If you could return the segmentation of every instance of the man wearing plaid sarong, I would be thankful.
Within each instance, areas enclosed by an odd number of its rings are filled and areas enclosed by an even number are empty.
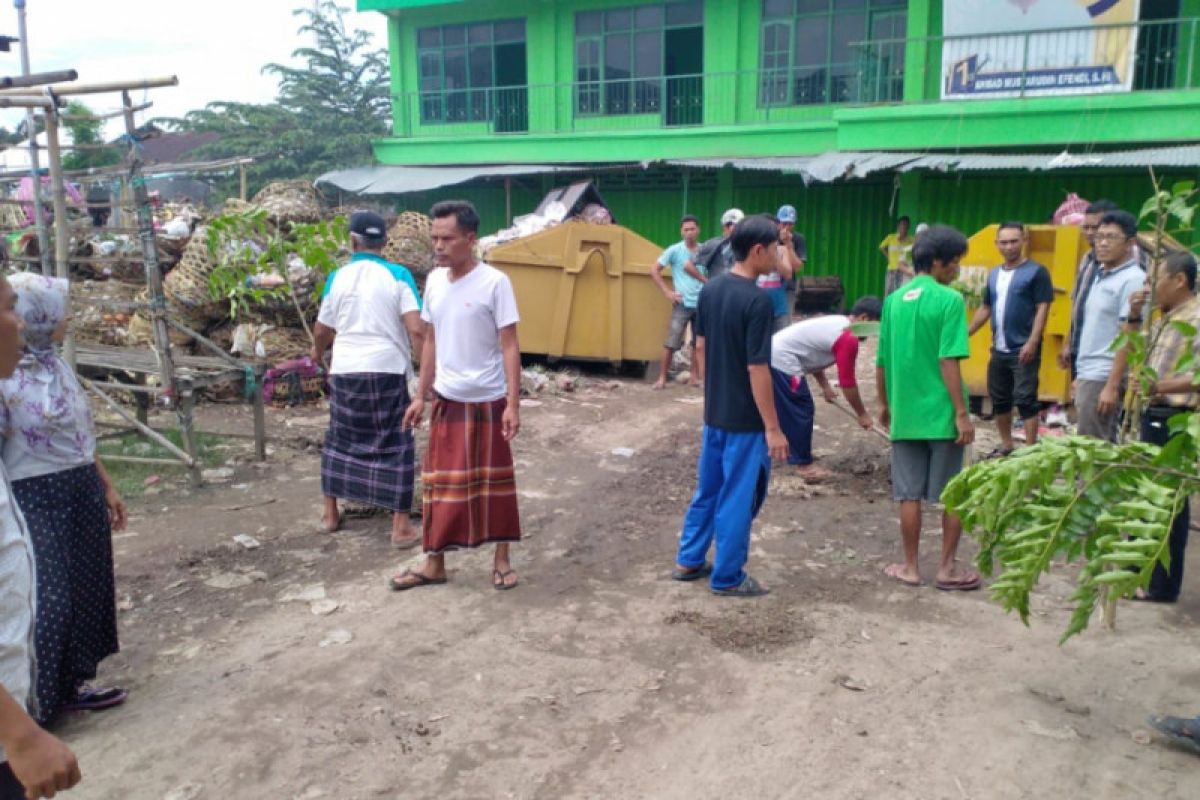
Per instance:
[[[349,262],[328,277],[314,334],[313,361],[319,364],[332,346],[330,373],[330,425],[322,451],[321,474],[324,503],[323,526],[331,533],[341,526],[338,498],[393,511],[392,541],[398,548],[414,547],[420,540],[409,523],[415,476],[415,447],[412,432],[401,425],[409,403],[407,380],[411,367],[411,348],[421,348],[424,330],[419,317],[420,304],[414,279],[405,267],[386,261],[380,254],[386,241],[385,221],[376,213],[361,211],[352,214],[349,224],[353,254]]]
[[[425,332],[419,388],[404,418],[405,429],[420,424],[426,400],[431,401],[430,435],[422,473],[425,563],[415,570],[406,570],[390,580],[391,589],[398,591],[446,583],[445,551],[496,544],[491,583],[496,590],[514,589],[519,583],[509,557],[509,543],[521,540],[511,442],[519,430],[520,356],[516,327],[519,318],[513,288],[506,274],[474,258],[479,217],[472,204],[458,200],[436,204],[431,212],[434,254],[439,266],[427,278],[422,316]]]

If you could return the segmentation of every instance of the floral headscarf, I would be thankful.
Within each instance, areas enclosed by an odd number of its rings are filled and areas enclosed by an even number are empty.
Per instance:
[[[68,281],[27,272],[10,276],[9,282],[17,295],[17,311],[24,321],[25,352],[14,375],[0,383],[0,432],[4,437],[2,456],[12,480],[38,476],[91,463],[94,459],[95,443],[93,420],[87,398],[69,365],[62,359],[53,340],[54,331],[69,313]]]

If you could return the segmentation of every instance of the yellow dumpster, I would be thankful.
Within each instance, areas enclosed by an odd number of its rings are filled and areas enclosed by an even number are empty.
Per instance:
[[[517,329],[522,352],[560,358],[613,362],[655,360],[660,354],[671,308],[654,283],[650,273],[663,249],[620,225],[601,225],[571,221],[542,232],[495,246],[487,253],[486,262],[505,272],[513,284],[521,319]]]
[[[1066,403],[1069,399],[1070,373],[1058,366],[1057,356],[1068,333],[1070,317],[1070,298],[1076,276],[1076,269],[1089,244],[1077,226],[1027,225],[1028,236],[1027,257],[1044,265],[1050,272],[1055,294],[1044,333],[1039,378],[1040,399],[1045,402]],[[1004,261],[994,244],[999,225],[990,225],[969,238],[969,250],[962,260],[959,279],[966,288],[968,295],[967,310],[968,320],[974,316],[990,270]],[[987,369],[992,343],[990,325],[985,325],[971,339],[971,355],[963,367],[964,378],[971,396],[987,397]]]

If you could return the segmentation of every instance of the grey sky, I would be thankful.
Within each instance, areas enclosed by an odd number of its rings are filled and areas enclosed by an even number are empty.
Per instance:
[[[293,50],[306,44],[296,32],[301,20],[291,14],[295,8],[311,4],[311,0],[200,0],[192,3],[155,0],[26,0],[32,71],[77,68],[81,83],[178,75],[179,87],[153,90],[148,94],[155,106],[141,116],[178,116],[215,100],[265,102],[275,97],[275,80],[259,72],[265,63],[288,61]],[[386,24],[381,13],[349,13],[346,23],[375,33],[375,47],[386,48]],[[0,0],[0,34],[17,35],[17,14],[11,0]],[[0,53],[0,74],[20,74],[20,57],[15,44],[12,53]],[[84,99],[97,111],[111,110],[120,102],[114,94]],[[20,113],[4,112],[0,124],[12,127],[20,118]],[[342,0],[342,5],[353,8],[353,0]]]

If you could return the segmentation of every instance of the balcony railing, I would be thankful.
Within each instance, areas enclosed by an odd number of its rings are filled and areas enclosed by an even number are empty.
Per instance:
[[[821,118],[816,106],[892,103],[906,99],[917,102],[974,97],[1014,97],[1087,92],[1200,88],[1200,18],[1045,31],[867,41],[850,45],[843,60],[819,65],[724,73],[593,80],[556,84],[424,91],[394,95],[397,137],[441,137],[473,134],[574,133],[793,122]]]
[[[1200,88],[1200,17],[1032,31],[887,40],[856,43],[865,63],[895,63],[896,50],[909,53],[908,80],[919,88],[926,99],[965,99],[975,97],[1020,97],[1109,92]],[[868,103],[886,100],[895,76],[881,70],[873,86],[882,89],[885,95],[872,98],[868,86],[863,94]]]

